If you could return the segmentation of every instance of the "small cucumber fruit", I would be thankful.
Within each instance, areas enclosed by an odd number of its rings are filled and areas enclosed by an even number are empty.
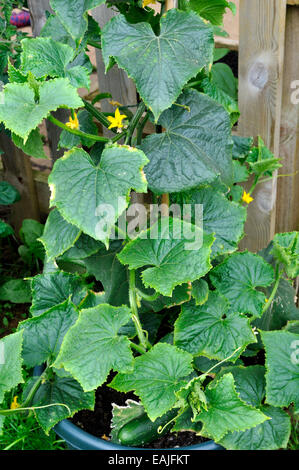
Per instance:
[[[178,410],[172,410],[154,421],[153,423],[149,418],[146,413],[130,421],[123,426],[120,430],[118,434],[118,440],[121,445],[128,446],[137,446],[146,444],[151,442],[157,439],[168,432],[172,426],[173,422],[166,424],[170,421],[178,414]],[[165,427],[161,433],[157,433],[160,426]]]

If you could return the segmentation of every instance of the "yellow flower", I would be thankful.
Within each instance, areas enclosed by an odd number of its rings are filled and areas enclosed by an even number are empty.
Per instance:
[[[68,123],[67,121],[66,126],[73,130],[78,130],[79,128],[79,121],[76,113],[74,113],[74,120],[71,115]]]
[[[144,8],[149,5],[151,4],[155,4],[157,3],[156,0],[143,0],[142,7]]]
[[[10,409],[13,410],[14,410],[20,407],[20,404],[17,402],[18,396],[15,396],[12,403],[11,404]]]
[[[247,193],[244,189],[243,197],[242,195],[242,200],[248,204],[249,204],[255,199],[251,197],[249,193]]]
[[[265,300],[266,304],[269,300],[267,297]]]
[[[125,115],[121,115],[118,107],[115,112],[115,116],[108,116],[107,118],[111,124],[110,125],[108,129],[117,128],[117,132],[119,132],[120,134],[122,127],[123,129],[124,125],[122,122],[127,116]]]

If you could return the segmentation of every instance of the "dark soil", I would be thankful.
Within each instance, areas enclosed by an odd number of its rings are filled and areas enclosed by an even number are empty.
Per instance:
[[[0,302],[0,339],[10,334],[15,332],[19,323],[20,322],[25,320],[29,315],[29,304],[13,304],[6,302]]]
[[[97,437],[109,440],[111,429],[110,425],[112,417],[112,403],[122,406],[124,406],[127,399],[140,400],[132,393],[126,394],[118,392],[104,385],[96,391],[96,402],[95,411],[82,410],[72,418],[72,422],[80,428]],[[197,444],[207,440],[191,432],[182,432],[180,433],[169,433],[151,443],[144,446],[146,448],[166,448],[179,447]],[[110,376],[108,382],[110,382],[113,376]]]
[[[238,61],[239,63],[238,56],[238,51],[230,51],[227,55],[220,60],[219,61],[219,62],[224,63],[230,66],[232,70],[235,77],[238,78]]]

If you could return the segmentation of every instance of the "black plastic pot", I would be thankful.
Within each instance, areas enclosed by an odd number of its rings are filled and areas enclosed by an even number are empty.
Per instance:
[[[70,420],[63,420],[53,428],[59,437],[63,439],[71,450],[130,450],[134,449],[143,450],[148,450],[143,448],[136,448],[123,446],[112,443],[96,437],[88,433],[72,423]],[[212,441],[208,441],[203,443],[184,447],[176,448],[176,450],[224,450],[224,448]],[[42,366],[34,368],[34,375],[37,376],[41,374],[43,370]],[[163,450],[172,450],[170,448]]]

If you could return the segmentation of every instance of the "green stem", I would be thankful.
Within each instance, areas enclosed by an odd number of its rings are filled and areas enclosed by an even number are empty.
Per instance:
[[[138,123],[141,117],[145,110],[145,104],[142,102],[141,102],[132,120],[129,125],[128,129],[127,130],[127,136],[125,142],[125,144],[129,144],[131,140],[131,138]]]
[[[90,40],[88,40],[87,43],[89,45],[96,48],[101,50],[102,49],[101,45],[102,44],[96,41]]]
[[[144,334],[141,323],[139,318],[138,311],[136,296],[136,281],[135,270],[129,270],[129,297],[132,314],[132,319],[135,325],[136,331],[140,344],[144,352],[146,352],[147,348],[151,346]]]
[[[91,114],[103,125],[107,128],[109,127],[111,123],[109,121],[104,114],[95,108],[92,104],[87,101],[83,99],[83,101],[84,105],[87,110]],[[117,132],[112,130],[112,132],[116,133]]]
[[[144,354],[145,351],[144,348],[131,341],[130,343],[131,347],[135,349],[135,350],[141,354]]]
[[[251,195],[253,192],[259,181],[259,176],[256,175],[253,183],[250,189],[248,194]]]
[[[128,236],[126,232],[121,229],[116,225],[115,224],[113,228],[117,231],[118,234],[122,236],[124,240],[128,240]]]
[[[28,406],[32,400],[41,383],[46,376],[47,370],[48,372],[48,366],[43,373],[39,376],[34,384],[31,389],[27,397],[22,405],[22,408],[24,408]]]
[[[279,270],[279,264],[276,265],[275,277],[275,281],[273,289],[271,294],[268,300],[263,309],[262,314],[263,314],[267,311],[275,297],[277,290],[279,286],[280,278],[282,273],[283,272]]]
[[[48,368],[46,368],[44,372],[38,377],[36,381],[33,385],[27,397],[24,402],[20,408],[4,410],[0,410],[0,415],[8,415],[23,411],[28,409],[27,407],[30,403],[31,402],[43,379],[45,378]]]
[[[149,112],[147,112],[143,119],[138,123],[137,128],[137,145],[140,145],[142,140],[142,136],[144,128],[149,118]]]
[[[51,115],[48,115],[48,120],[59,127],[71,133],[80,137],[103,142],[109,142],[110,139],[106,138],[106,137],[89,134],[83,132],[79,130],[69,128],[68,126],[55,118]]]
[[[149,295],[143,292],[137,288],[136,289],[136,293],[145,300],[149,301],[149,302],[157,300],[157,299],[160,295],[160,294],[156,292],[155,294],[151,295]]]

